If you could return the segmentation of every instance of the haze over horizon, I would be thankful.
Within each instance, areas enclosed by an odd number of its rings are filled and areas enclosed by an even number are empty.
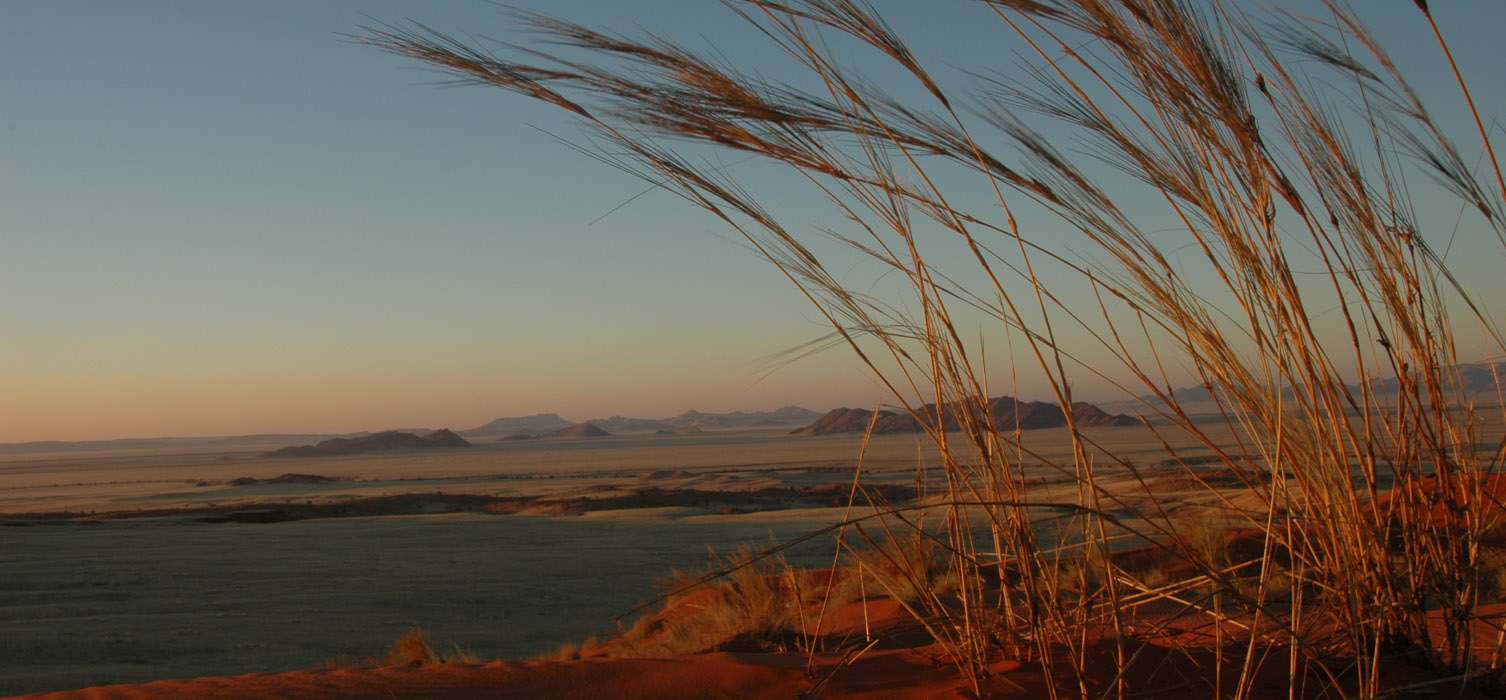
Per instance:
[[[683,412],[867,406],[889,397],[843,347],[787,363],[769,359],[827,333],[825,323],[776,271],[732,239],[723,227],[678,200],[559,144],[580,135],[562,114],[492,90],[436,88],[441,77],[341,38],[364,24],[419,18],[438,29],[514,38],[508,19],[489,3],[471,0],[419,5],[396,1],[198,5],[162,1],[125,5],[60,2],[7,5],[0,25],[0,57],[11,70],[0,84],[0,140],[10,165],[0,176],[0,296],[0,321],[9,341],[0,346],[0,442],[267,433],[342,433],[402,426],[473,427],[499,416],[553,411],[576,420],[618,414],[658,418]],[[519,4],[601,27],[649,26],[738,58],[750,73],[779,62],[759,50],[763,41],[714,2],[692,7],[666,0],[598,7],[586,0]],[[998,45],[991,25],[958,34],[922,20],[927,9],[894,2],[883,8],[932,65],[968,65],[968,58],[1023,49]],[[1409,72],[1443,74],[1435,45],[1414,40],[1411,2],[1396,1],[1361,12]],[[1463,66],[1490,66],[1506,5],[1496,3],[1464,22],[1440,6]],[[727,160],[725,170],[785,204],[792,224],[836,226],[769,168]],[[1485,313],[1499,317],[1506,297],[1499,252],[1477,255],[1464,235],[1449,260],[1464,278],[1484,281]],[[1050,388],[1033,378],[1008,376],[1009,349],[998,343],[987,348],[998,376],[991,393],[1045,399]],[[1476,70],[1468,75],[1484,114],[1502,114],[1506,74]],[[1110,385],[1084,374],[1081,399],[1115,399]],[[1487,343],[1464,338],[1460,359],[1485,359]],[[1425,98],[1456,89],[1445,81],[1418,81]],[[1469,133],[1462,112],[1438,115],[1454,133]],[[859,285],[883,291],[896,283],[880,276]],[[1310,10],[1311,0],[1280,3]],[[946,12],[981,11],[963,3]]]

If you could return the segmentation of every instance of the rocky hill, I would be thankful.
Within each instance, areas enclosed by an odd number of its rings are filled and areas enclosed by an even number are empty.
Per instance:
[[[472,436],[507,435],[525,433],[536,435],[570,427],[574,423],[563,418],[556,413],[540,413],[528,416],[497,418],[481,426],[461,431],[461,435]]]
[[[1457,376],[1459,382],[1457,386],[1452,383],[1454,376],[1444,375],[1450,404],[1466,399],[1474,401],[1478,405],[1493,405],[1498,403],[1496,377],[1500,376],[1506,383],[1506,362],[1459,363],[1450,368]],[[1190,386],[1173,389],[1171,396],[1188,413],[1212,413],[1220,410],[1207,386]],[[1163,403],[1158,397],[1148,394],[1137,399],[1121,400],[1102,404],[1105,409],[1147,414]],[[1396,401],[1400,383],[1394,376],[1382,376],[1369,379],[1369,387],[1373,398],[1383,403]],[[1288,385],[1282,393],[1288,400],[1296,398],[1298,389]],[[1362,393],[1360,383],[1346,384],[1349,391],[1357,397]]]
[[[613,434],[590,422],[586,422],[564,428],[539,436],[541,438],[586,438],[609,437]]]
[[[797,406],[787,406],[770,411],[735,411],[720,413],[691,410],[669,418],[644,418],[616,415],[610,417],[593,419],[585,422],[611,433],[654,433],[659,431],[693,427],[705,430],[729,430],[803,425],[817,419],[822,414]],[[578,424],[566,419],[555,413],[542,413],[529,416],[498,418],[484,425],[462,431],[462,435],[469,437],[505,437],[521,435],[544,437]]]
[[[908,414],[894,411],[879,411],[876,420],[872,411],[853,408],[838,408],[822,416],[812,423],[793,432],[793,434],[822,435],[826,434],[864,432],[872,420],[875,434],[881,434],[922,431],[922,425]],[[987,408],[997,426],[1008,431],[1017,425],[1022,429],[1036,429],[1066,426],[1066,416],[1055,403],[1037,401],[1023,402],[1007,396],[990,399]],[[1140,422],[1130,416],[1109,413],[1092,404],[1080,402],[1073,404],[1072,415],[1078,425],[1085,427],[1122,426],[1136,425]],[[950,406],[946,412],[944,427],[947,431],[959,430],[958,406]],[[922,414],[935,414],[935,404],[924,406]]]
[[[1478,399],[1483,398],[1493,403],[1496,397],[1497,387],[1496,383],[1498,375],[1506,384],[1506,363],[1463,363],[1451,367],[1458,376],[1459,384],[1457,388],[1450,386],[1446,390],[1462,392],[1466,396]],[[1395,377],[1372,379],[1370,383],[1372,389],[1375,393],[1385,397],[1395,397],[1399,389],[1399,382]],[[1453,377],[1446,377],[1444,381],[1451,381]]]
[[[690,410],[669,418],[652,419],[615,416],[589,421],[600,427],[615,432],[654,432],[694,427],[704,430],[730,430],[802,425],[821,417],[820,413],[796,406],[787,406],[770,411],[735,411],[719,413]]]
[[[313,445],[289,446],[263,454],[270,458],[319,457],[405,449],[470,447],[470,443],[449,429],[442,429],[425,436],[399,431],[386,431],[358,437],[328,439]]]
[[[708,413],[691,410],[666,420],[670,427],[696,427],[704,429],[725,429],[750,428],[805,424],[821,416],[818,412],[796,406],[786,406],[772,411],[735,411],[723,413]]]
[[[606,418],[593,419],[589,422],[605,430],[621,433],[648,432],[670,429],[671,425],[664,419],[650,419],[616,415]]]

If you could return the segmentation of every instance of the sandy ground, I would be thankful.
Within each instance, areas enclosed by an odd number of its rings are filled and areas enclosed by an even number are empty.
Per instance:
[[[406,451],[323,458],[266,459],[259,456],[267,447],[249,450],[143,452],[135,450],[0,455],[0,514],[58,511],[107,511],[190,505],[249,496],[268,499],[419,492],[439,489],[457,493],[541,493],[654,477],[665,487],[720,475],[752,488],[759,474],[790,484],[789,475],[772,474],[771,470],[806,470],[805,483],[846,480],[842,474],[819,476],[820,470],[851,470],[860,448],[859,435],[790,436],[781,431],[753,431],[685,436],[617,436],[592,440],[482,443],[466,449]],[[864,469],[873,474],[896,473],[907,477],[918,460],[935,465],[935,449],[913,434],[877,436],[869,447]],[[1093,437],[1122,456],[1151,458],[1160,453],[1159,445],[1141,428],[1109,428],[1092,432]],[[254,492],[229,487],[228,482],[239,477],[270,478],[286,473],[319,474],[348,480],[325,485],[267,485]],[[1070,448],[1062,430],[1028,432],[1029,443],[1045,457],[1066,457]],[[569,484],[551,484],[551,480],[568,479]]]
[[[912,643],[865,645],[866,650],[808,658],[796,653],[705,653],[666,658],[589,658],[572,661],[453,663],[372,668],[347,668],[160,681],[27,696],[36,700],[243,699],[276,697],[327,700],[366,698],[603,698],[642,699],[801,698],[814,696],[855,700],[946,698],[1006,698],[1040,700],[1051,697],[1040,665],[999,658],[987,664],[975,686],[958,672],[941,647],[917,640]],[[1140,646],[1122,676],[1139,697],[1210,697],[1216,695],[1212,647],[1189,641],[1175,649],[1155,644]],[[871,623],[875,640],[916,639],[900,607],[890,600],[848,605],[833,618],[833,634],[858,634]],[[1486,696],[1452,683],[1432,684],[1433,676],[1402,662],[1382,671],[1389,687],[1414,686],[1405,698],[1478,698]],[[1093,694],[1111,697],[1118,674],[1111,645],[1103,640],[1086,646],[1087,680]],[[1257,664],[1251,677],[1250,698],[1288,697],[1289,678],[1283,662]],[[1325,697],[1330,690],[1317,681],[1297,692],[1296,697]],[[1206,629],[1188,630],[1188,639],[1211,639]],[[1226,658],[1226,670],[1239,661]]]
[[[57,699],[221,699],[300,698],[328,700],[366,698],[600,698],[655,700],[669,698],[798,698],[813,685],[798,656],[715,653],[667,659],[636,659],[527,664],[495,662],[489,664],[322,671],[157,682],[135,686],[107,687],[27,697]],[[824,696],[856,699],[961,698],[970,696],[967,686],[946,672],[939,672],[933,660],[922,654],[901,651],[875,653],[835,679]]]
[[[173,619],[172,639],[157,644],[164,630],[152,628],[141,638],[165,649],[203,635],[235,635],[237,621],[210,619],[211,610],[181,602],[207,596],[212,609],[223,589],[261,576],[271,606],[235,608],[252,619],[297,622],[303,615],[339,632],[338,618],[385,608],[379,600],[337,602],[340,594],[371,588],[410,608],[427,571],[451,577],[431,589],[447,604],[495,593],[528,603],[558,587],[558,579],[536,575],[581,547],[578,533],[497,549],[497,533],[524,534],[515,523],[552,520],[600,528],[626,539],[601,541],[632,558],[638,589],[624,600],[641,599],[676,563],[635,552],[638,545],[679,542],[677,562],[719,533],[735,533],[721,541],[763,544],[836,521],[861,446],[860,436],[789,436],[780,430],[685,436],[628,436],[576,441],[484,443],[468,449],[408,451],[332,458],[263,459],[264,446],[217,449],[129,450],[0,455],[0,542],[29,542],[0,550],[0,609],[10,621],[0,640],[0,658],[58,658],[78,673],[27,686],[56,688],[144,677],[115,673],[137,661],[103,652],[97,662],[71,657],[65,633],[90,643],[132,628],[112,607],[131,610],[143,620]],[[668,660],[634,660],[334,670],[98,687],[72,697],[580,697],[791,697],[812,682],[804,666],[776,657],[718,654]],[[894,679],[889,685],[831,687],[833,697],[894,697],[896,687],[911,688],[911,697],[956,697],[959,680],[913,650],[873,655],[866,677]],[[402,495],[435,495],[395,520],[343,517],[338,509],[317,514],[345,535],[301,522],[205,524],[202,515],[246,509],[317,509]],[[905,487],[916,482],[915,465],[936,465],[935,450],[913,434],[875,437],[864,463],[865,484]],[[384,576],[377,570],[351,578],[397,543],[372,523],[424,523],[436,518],[454,531],[434,541],[412,540],[420,567],[379,587],[365,583]],[[1151,469],[1166,456],[1164,446],[1142,427],[1088,431],[1096,446]],[[322,660],[314,648],[272,664],[266,646],[236,650],[240,668],[310,667]],[[1032,499],[1073,501],[1075,488],[1045,467],[1032,467]],[[1066,458],[1071,450],[1063,430],[1027,432],[1034,460]],[[328,483],[231,484],[237,477],[272,478],[285,473],[317,474],[338,479]],[[518,628],[480,598],[465,604],[498,635]],[[495,499],[512,505],[440,517],[452,497]],[[624,588],[624,581],[585,565],[577,596],[591,597],[590,586]],[[1144,491],[1123,471],[1106,465],[1099,483],[1119,493]],[[407,624],[432,624],[417,613],[371,634],[390,642]],[[166,592],[142,609],[138,573]],[[1153,486],[1161,498],[1176,495],[1175,469]],[[1030,686],[1028,669],[994,689],[1000,693]],[[305,582],[296,574],[329,569],[329,588]],[[474,578],[512,563],[511,583]],[[221,582],[204,571],[236,571],[233,561],[255,567]],[[203,557],[183,557],[184,542],[203,537]],[[579,597],[555,601],[553,610],[583,611]],[[25,515],[64,512],[87,517],[38,521]],[[1226,428],[1204,426],[1222,445],[1234,444]],[[105,597],[81,607],[70,591]],[[158,515],[152,520],[113,519],[132,512]],[[564,639],[579,639],[584,630],[573,620]],[[131,654],[159,653],[127,639]],[[296,629],[258,632],[259,636],[298,635]],[[1129,498],[1122,513],[1132,524],[1135,498]],[[164,527],[132,543],[130,533]],[[1493,425],[1481,439],[1495,440],[1501,429]],[[93,560],[79,556],[91,546],[101,550]],[[30,583],[16,584],[18,572],[36,576]],[[206,656],[202,669],[225,668]],[[279,586],[307,593],[291,599]],[[475,553],[504,557],[472,562]],[[160,603],[176,617],[151,612]],[[163,510],[188,514],[164,520]],[[199,572],[170,575],[175,566]],[[394,533],[426,532],[403,526]]]

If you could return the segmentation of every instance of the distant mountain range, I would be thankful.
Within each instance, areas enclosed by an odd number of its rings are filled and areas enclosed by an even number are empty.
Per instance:
[[[907,413],[880,410],[876,419],[873,412],[865,409],[839,408],[829,412],[809,425],[793,431],[793,434],[817,435],[865,432],[872,420],[874,434],[881,434],[922,431],[922,424]],[[1062,427],[1067,424],[1065,415],[1057,404],[1038,401],[1023,402],[1008,396],[1001,396],[989,400],[987,407],[997,427],[1004,430],[1011,430],[1017,425],[1022,429],[1034,429]],[[1079,426],[1089,427],[1138,425],[1140,421],[1127,415],[1111,414],[1092,404],[1077,401],[1072,407],[1073,418]],[[957,417],[961,412],[958,406],[949,405],[944,421],[945,430],[954,431],[960,428]],[[921,410],[920,414],[935,413],[935,404],[928,404]]]
[[[225,436],[132,438],[84,441],[37,441],[0,444],[0,455],[115,450],[149,450],[222,451],[278,448],[291,445],[316,448],[318,442],[339,439],[353,440],[380,434],[362,431],[351,433],[278,433]],[[647,433],[686,434],[685,428],[721,430],[794,426],[807,423],[821,415],[817,412],[794,406],[788,406],[772,411],[706,413],[692,410],[673,417],[661,419],[634,418],[619,416],[587,421],[610,433]],[[460,437],[487,440],[521,434],[538,437],[579,424],[554,413],[540,413],[528,416],[498,418],[483,425],[457,432]],[[431,432],[431,428],[416,427],[382,431],[420,434]]]
[[[298,443],[303,443],[336,437],[357,437],[370,434],[363,432],[342,435],[322,434],[255,434],[232,436],[128,438],[86,441],[38,441],[0,444],[0,454],[55,453],[76,451],[190,449],[215,450],[239,448],[275,447]]]
[[[787,406],[771,411],[711,413],[690,410],[676,416],[664,419],[643,419],[615,416],[604,419],[596,419],[591,422],[605,429],[617,432],[673,430],[687,428],[698,428],[704,430],[724,430],[787,426],[807,423],[819,417],[821,413],[796,406]]]
[[[1491,363],[1462,363],[1454,366],[1460,381],[1463,396],[1493,404],[1497,398],[1496,373],[1506,380],[1506,362]],[[1171,396],[1186,410],[1193,412],[1214,409],[1212,396],[1207,388],[1200,386],[1173,389]],[[1393,377],[1380,377],[1368,381],[1373,396],[1383,401],[1395,398],[1399,389],[1399,381]],[[1101,404],[1106,409],[1139,413],[1145,411],[1147,403],[1154,405],[1160,400],[1150,394],[1138,400],[1124,400]],[[1360,392],[1360,385],[1356,383],[1347,385],[1357,397]],[[1294,394],[1294,389],[1289,387],[1282,392],[1290,399]]]
[[[605,430],[621,433],[644,432],[654,432],[668,427],[667,419],[650,419],[619,416],[614,416],[606,418],[593,419],[586,422]]]
[[[609,433],[691,434],[690,428],[708,431],[802,426],[798,434],[824,434],[836,432],[862,432],[871,413],[863,409],[842,408],[823,414],[794,405],[770,411],[708,413],[692,410],[672,417],[659,419],[616,416],[586,421]],[[353,440],[396,432],[416,435],[429,431],[425,428],[407,428],[381,433],[277,433],[230,436],[133,438],[86,441],[38,441],[0,444],[0,455],[115,450],[188,450],[219,451],[275,448],[303,443],[302,448],[317,448],[323,442],[338,439]],[[457,437],[493,439],[519,434],[546,435],[578,424],[552,412],[527,416],[498,418],[475,428],[459,431]],[[1002,396],[990,403],[1002,426],[1016,424],[1009,407],[1017,404],[1022,428],[1061,426],[1066,422],[1053,402],[1020,402]],[[1506,362],[1461,363],[1457,368],[1465,394],[1482,402],[1495,402],[1495,371],[1506,377]],[[1147,409],[1140,399],[1075,405],[1074,413],[1083,425],[1121,424],[1130,417],[1118,413],[1142,414]],[[1172,395],[1191,410],[1205,410],[1213,405],[1207,389],[1195,386],[1176,389]],[[880,411],[878,432],[913,432],[919,428],[909,416],[891,411]],[[1374,393],[1381,398],[1395,397],[1399,383],[1392,377],[1370,380]]]
[[[703,434],[705,431],[698,426],[680,426],[682,427],[658,429],[654,432],[658,435],[696,435]]]
[[[531,435],[550,432],[571,426],[573,422],[564,419],[556,413],[540,413],[528,416],[498,418],[478,427],[460,431],[463,436],[509,435],[524,433]]]
[[[612,433],[602,429],[590,422],[572,424],[560,429],[541,434],[536,434],[521,432],[509,434],[497,439],[498,442],[508,442],[528,440],[569,439],[611,437]]]
[[[613,434],[599,427],[591,422],[585,422],[566,427],[541,436],[541,438],[557,438],[561,439],[609,437]]]
[[[386,431],[355,438],[335,438],[322,441],[317,444],[285,447],[265,453],[263,457],[274,458],[322,457],[404,449],[469,447],[471,443],[448,429],[442,429],[422,437],[410,432]]]
[[[673,417],[660,419],[615,416],[584,421],[610,433],[622,433],[672,431],[684,428],[698,428],[704,430],[728,430],[802,425],[820,417],[820,413],[796,406],[787,406],[771,411],[711,413],[690,410]],[[498,418],[484,425],[461,431],[461,435],[468,437],[509,436],[519,434],[540,435],[577,425],[553,413]]]
[[[1454,368],[1458,373],[1462,391],[1472,397],[1482,394],[1487,394],[1494,399],[1497,391],[1496,379],[1498,375],[1506,382],[1506,361],[1496,363],[1470,363],[1456,365]],[[1374,379],[1370,382],[1372,389],[1376,394],[1386,396],[1395,396],[1399,388],[1399,383],[1395,377]]]

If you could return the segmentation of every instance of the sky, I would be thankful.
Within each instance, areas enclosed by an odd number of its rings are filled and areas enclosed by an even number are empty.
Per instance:
[[[558,143],[581,135],[565,114],[492,89],[437,87],[438,77],[409,62],[341,39],[364,24],[412,19],[467,37],[520,38],[496,5],[481,1],[83,2],[0,3],[0,329],[0,441],[290,432],[340,432],[406,426],[469,428],[498,416],[557,411],[574,420],[613,414],[663,416],[684,411],[868,405],[883,393],[846,350],[833,351],[770,369],[769,357],[825,333],[818,316],[776,271],[737,243],[724,228],[660,191],[638,196],[644,185]],[[515,4],[622,31],[649,29],[724,53],[749,70],[780,70],[784,64],[716,2],[558,0]],[[1015,65],[1019,50],[967,0],[934,3],[877,2],[923,58],[944,65]],[[1489,118],[1499,114],[1506,79],[1495,69],[1498,27],[1506,26],[1506,2],[1434,3]],[[1425,92],[1453,101],[1439,58],[1408,0],[1372,0],[1361,12]],[[786,184],[752,165],[730,171],[778,193]],[[1502,260],[1473,256],[1460,264],[1488,271]],[[1462,135],[1462,112],[1444,112],[1442,121]],[[822,215],[791,198],[794,218]],[[856,56],[857,69],[889,70]]]

